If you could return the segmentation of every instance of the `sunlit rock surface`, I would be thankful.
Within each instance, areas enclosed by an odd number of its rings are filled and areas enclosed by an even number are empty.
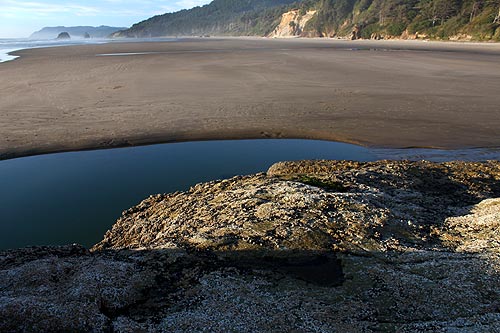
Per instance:
[[[312,332],[355,331],[492,332],[500,326],[500,162],[469,163],[391,162],[302,161],[274,164],[267,173],[199,184],[186,192],[152,196],[127,211],[90,252],[79,246],[33,248],[0,252],[0,331],[108,331],[125,332],[148,331],[181,332],[206,331],[264,332],[281,331]]]

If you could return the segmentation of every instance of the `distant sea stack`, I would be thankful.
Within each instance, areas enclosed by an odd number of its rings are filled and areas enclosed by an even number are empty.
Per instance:
[[[63,32],[67,32],[69,34],[74,38],[88,38],[87,35],[92,38],[106,38],[115,32],[125,29],[127,28],[122,27],[118,27],[102,26],[98,27],[86,26],[80,26],[72,27],[59,26],[55,27],[46,27],[38,31],[33,33],[30,37],[30,39],[52,39],[57,38],[58,35]]]
[[[71,35],[70,37],[69,33],[65,32],[61,32],[57,37],[56,39],[60,40],[64,40],[71,39]]]
[[[87,31],[84,35],[85,40],[86,39],[90,39],[91,37],[89,33]]]

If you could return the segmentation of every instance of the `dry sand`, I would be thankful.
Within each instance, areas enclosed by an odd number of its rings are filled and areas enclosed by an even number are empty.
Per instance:
[[[254,39],[190,39],[180,42],[117,43],[27,50],[16,52],[21,57],[14,61],[0,64],[0,159],[50,152],[191,140],[275,137],[324,139],[358,143],[370,146],[405,147],[500,147],[500,44],[455,44],[449,43],[346,41],[291,39],[284,40]],[[155,53],[121,56],[96,56],[102,53]]]

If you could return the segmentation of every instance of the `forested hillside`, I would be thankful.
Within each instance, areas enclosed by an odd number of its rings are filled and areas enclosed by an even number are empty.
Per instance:
[[[116,37],[150,37],[184,35],[191,36],[211,34],[224,35],[266,35],[272,31],[280,21],[282,13],[287,10],[289,5],[298,0],[214,0],[213,2],[202,7],[198,7],[188,10],[184,10],[174,13],[169,13],[153,17],[147,20],[134,25],[129,29],[113,35]]]
[[[500,40],[500,0],[301,0],[214,0],[210,5],[157,16],[137,24],[131,28],[114,35],[116,37],[148,37],[182,35],[246,35],[269,36],[281,21],[283,14],[292,10],[298,11],[299,18],[308,11],[316,10],[314,17],[308,21],[307,26],[296,33],[302,36],[362,38],[414,38],[484,40]],[[297,23],[292,21],[288,23],[292,26]]]
[[[500,0],[321,0],[317,2],[318,14],[314,20],[310,22],[309,29],[320,36],[346,36],[352,34],[357,38],[384,37],[428,37],[437,39],[460,38],[470,38],[478,40],[500,39]]]

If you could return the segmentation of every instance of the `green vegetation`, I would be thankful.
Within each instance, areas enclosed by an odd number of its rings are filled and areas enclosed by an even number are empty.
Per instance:
[[[298,0],[215,0],[209,4],[188,10],[184,10],[174,13],[169,13],[153,17],[147,20],[134,25],[129,29],[118,34],[122,37],[150,37],[184,35],[190,35],[194,36],[201,35],[267,35],[279,24],[282,14],[292,7],[288,6]]]
[[[209,5],[153,17],[117,34],[123,37],[146,37],[184,35],[254,35],[265,36],[270,34],[279,24],[282,14],[293,9],[298,9],[301,16],[309,10],[317,10],[316,15],[308,23],[303,32],[304,36],[370,38],[389,38],[405,36],[415,38],[421,37],[446,40],[457,36],[468,37],[477,40],[500,40],[500,0],[301,0],[215,0]]]
[[[293,179],[296,181],[305,184],[321,188],[327,191],[336,192],[347,192],[348,190],[342,183],[329,180],[322,179],[306,175],[301,175],[297,179]]]
[[[495,19],[500,10],[500,0],[319,0],[317,6],[319,13],[311,29],[316,30],[319,36],[349,36],[354,29],[359,29],[361,38],[369,38],[374,34],[385,37],[399,37],[405,33],[418,35],[436,39],[447,39],[459,35],[469,35],[476,40],[486,40],[497,39],[500,34],[500,18]]]

